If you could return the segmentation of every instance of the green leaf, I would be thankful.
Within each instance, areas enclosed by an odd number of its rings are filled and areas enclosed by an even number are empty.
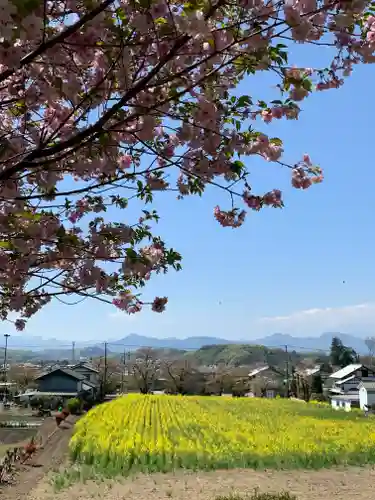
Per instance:
[[[272,138],[270,139],[270,143],[271,143],[277,146],[282,146],[283,144],[282,140],[278,138]]]
[[[252,100],[251,100],[250,96],[244,95],[240,97],[237,102],[238,106],[242,107],[245,106],[250,105],[252,104]]]
[[[305,90],[310,91],[312,90],[312,84],[311,80],[306,78],[306,79],[303,80],[302,85],[302,86]]]
[[[161,17],[159,19],[158,17],[155,21],[154,19],[155,24],[160,25],[167,24],[167,20],[165,18]]]
[[[40,221],[42,216],[40,213],[34,213],[30,211],[26,211],[21,213],[15,214],[16,216],[17,217],[29,220]]]

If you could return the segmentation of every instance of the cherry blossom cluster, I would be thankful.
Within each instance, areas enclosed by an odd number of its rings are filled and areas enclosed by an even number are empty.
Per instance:
[[[375,13],[367,0],[237,0],[200,0],[196,2],[171,0],[1,0],[0,24],[0,317],[5,321],[11,313],[17,313],[16,329],[23,329],[27,320],[53,299],[71,304],[89,297],[112,304],[128,313],[139,312],[146,303],[156,312],[163,312],[168,298],[160,296],[149,302],[141,300],[140,290],[153,274],[181,268],[181,256],[155,233],[159,216],[155,208],[155,195],[183,197],[203,193],[208,184],[228,194],[229,209],[214,207],[214,216],[221,226],[236,228],[244,223],[247,210],[284,206],[281,192],[276,188],[260,195],[251,184],[247,169],[254,157],[282,165],[291,172],[291,185],[300,190],[323,181],[322,170],[305,155],[302,160],[290,165],[283,162],[284,145],[281,139],[266,135],[273,120],[298,120],[302,101],[316,90],[338,89],[357,64],[375,62]],[[293,43],[306,44],[320,42],[331,45],[335,53],[330,68],[306,68],[292,65],[290,49]],[[268,103],[253,95],[240,95],[236,90],[240,82],[261,71],[270,71],[279,78],[277,99]],[[145,205],[137,220],[130,220],[128,205],[135,199]]]

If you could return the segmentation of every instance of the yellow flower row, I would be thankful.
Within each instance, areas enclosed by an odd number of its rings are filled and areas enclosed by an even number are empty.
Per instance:
[[[330,409],[286,400],[238,399],[214,397],[154,396],[129,395],[98,407],[91,411],[76,424],[76,430],[70,444],[74,459],[113,472],[126,473],[133,470],[154,471],[164,471],[179,467],[191,468],[246,467],[321,467],[339,463],[375,463],[375,426],[372,419],[365,419],[358,413],[348,414],[334,411]]]

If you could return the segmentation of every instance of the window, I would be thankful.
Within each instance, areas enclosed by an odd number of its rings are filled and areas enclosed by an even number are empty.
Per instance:
[[[369,376],[369,372],[368,369],[363,368],[362,371],[362,377],[367,378]]]

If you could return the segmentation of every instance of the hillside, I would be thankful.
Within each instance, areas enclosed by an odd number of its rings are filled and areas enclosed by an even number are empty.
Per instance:
[[[223,363],[235,366],[245,365],[249,366],[259,363],[269,364],[275,366],[280,366],[286,363],[287,359],[292,364],[296,364],[303,359],[310,358],[314,360],[318,359],[321,362],[325,361],[326,356],[321,353],[298,353],[294,350],[287,353],[281,349],[273,349],[260,345],[236,344],[238,345],[220,345],[204,346],[196,351],[187,353],[186,357],[199,365],[205,365],[205,366]]]

